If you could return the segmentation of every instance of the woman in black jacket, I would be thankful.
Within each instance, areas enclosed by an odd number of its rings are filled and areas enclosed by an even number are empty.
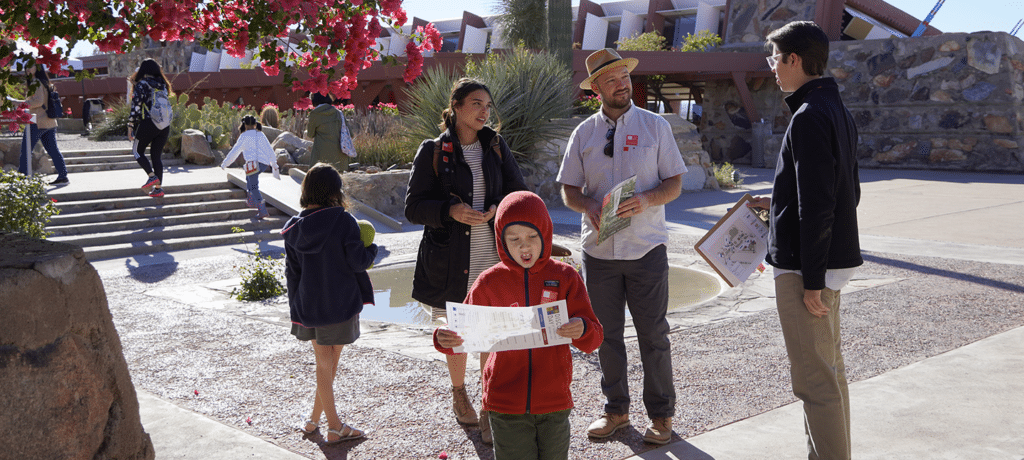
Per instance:
[[[413,298],[431,307],[435,319],[444,316],[446,301],[462,302],[475,279],[484,270],[498,262],[493,226],[493,217],[498,204],[508,193],[526,189],[519,167],[504,140],[492,129],[486,126],[492,108],[490,91],[484,83],[464,77],[453,85],[449,106],[442,114],[443,123],[438,127],[444,131],[439,138],[424,140],[415,157],[406,198],[405,215],[409,222],[424,225],[413,282]],[[459,422],[468,425],[480,424],[485,442],[489,441],[490,434],[486,417],[479,419],[465,391],[466,354],[446,356],[453,387],[453,409]],[[486,363],[487,355],[481,354],[481,364]]]

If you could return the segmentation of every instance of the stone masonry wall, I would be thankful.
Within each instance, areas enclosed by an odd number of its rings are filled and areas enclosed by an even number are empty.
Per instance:
[[[860,133],[859,161],[862,167],[932,169],[1003,172],[1024,172],[1024,154],[1021,149],[1024,130],[1024,86],[1024,42],[1006,33],[979,32],[971,34],[960,33],[916,38],[834,42],[827,73],[839,83],[845,103],[854,116]],[[713,161],[727,161],[744,164],[751,163],[751,123],[732,83],[720,81],[708,83],[702,128],[702,140]],[[767,166],[772,166],[790,116],[781,92],[771,79],[748,81],[756,106],[772,130],[772,135],[765,144]]]

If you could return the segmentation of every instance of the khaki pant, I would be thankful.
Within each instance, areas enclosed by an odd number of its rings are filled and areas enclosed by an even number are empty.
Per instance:
[[[799,274],[787,273],[775,278],[777,306],[790,363],[793,392],[803,403],[805,419],[805,431],[808,437],[808,456],[809,460],[828,459],[847,459],[851,458],[849,396],[844,364],[840,348],[840,292],[824,288],[821,293],[822,301],[829,309],[829,313],[820,319],[808,312],[803,302],[803,279]]]

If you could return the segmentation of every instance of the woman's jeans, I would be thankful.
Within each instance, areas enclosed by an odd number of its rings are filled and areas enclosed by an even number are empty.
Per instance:
[[[51,158],[59,178],[63,178],[67,177],[68,173],[64,159],[58,148],[56,140],[56,128],[43,129],[39,129],[37,124],[32,123],[26,128],[29,132],[29,136],[23,136],[21,150],[19,166],[19,171],[23,174],[28,174],[29,160],[29,154],[34,148],[37,142],[41,140],[45,150]],[[31,144],[26,145],[27,141]]]

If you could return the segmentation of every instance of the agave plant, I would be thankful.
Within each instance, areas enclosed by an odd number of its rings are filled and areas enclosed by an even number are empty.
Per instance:
[[[549,122],[554,119],[566,118],[571,114],[573,89],[570,70],[549,53],[528,51],[521,46],[508,53],[491,55],[483,62],[468,62],[462,74],[481,80],[490,87],[493,99],[494,113],[500,121],[500,132],[518,159],[530,163],[532,150],[539,144],[566,135],[568,129],[563,125]],[[427,71],[408,92],[408,103],[404,110],[408,115],[409,134],[420,139],[436,137],[440,132],[437,125],[440,121],[440,114],[448,105],[452,83],[457,79],[456,73],[435,68]]]
[[[401,109],[407,116],[407,124],[409,138],[422,140],[439,136],[441,132],[439,128],[442,111],[448,107],[452,85],[457,78],[458,72],[447,70],[440,65],[426,70],[407,91],[408,98]]]

